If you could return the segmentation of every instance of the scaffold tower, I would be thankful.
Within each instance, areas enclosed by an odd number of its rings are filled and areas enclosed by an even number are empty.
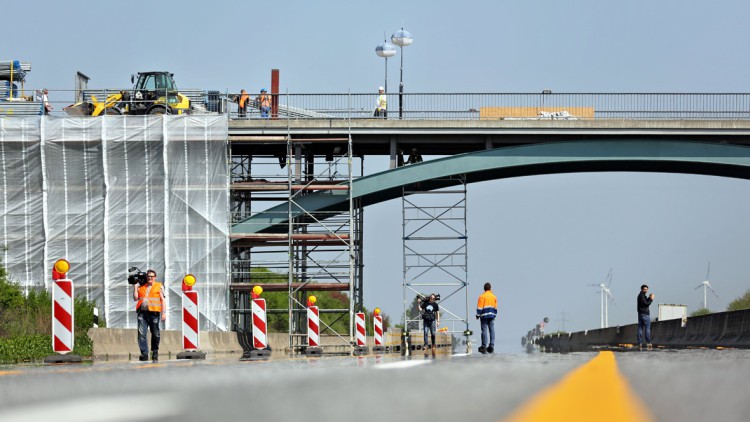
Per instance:
[[[467,214],[467,192],[465,175],[459,175],[446,182],[452,187],[435,190],[427,190],[419,184],[405,185],[402,190],[403,282],[404,324],[406,331],[421,334],[423,326],[417,300],[427,298],[433,293],[439,296],[439,305],[441,316],[441,327],[448,327],[448,332],[468,336],[469,301],[468,296],[468,255]]]
[[[353,342],[353,313],[362,309],[362,207],[352,196],[350,187],[354,178],[362,175],[362,159],[355,169],[351,136],[322,138],[296,137],[290,133],[281,137],[255,137],[250,148],[245,145],[241,154],[231,149],[232,186],[231,205],[233,222],[250,221],[261,214],[264,222],[273,221],[272,228],[253,233],[233,233],[232,285],[232,328],[238,331],[251,331],[250,290],[258,284],[266,292],[286,292],[286,300],[269,301],[269,327],[278,332],[285,321],[284,331],[289,335],[289,352],[293,354],[304,352],[307,344],[307,307],[310,296],[320,292],[331,292],[344,305],[333,307],[320,306],[320,331],[324,353],[350,353]],[[307,210],[304,199],[307,195],[347,195],[349,207],[346,211]]]

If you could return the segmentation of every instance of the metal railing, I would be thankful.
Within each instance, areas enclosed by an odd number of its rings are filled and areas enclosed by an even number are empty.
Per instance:
[[[750,120],[750,93],[556,93],[552,94],[512,93],[417,93],[404,95],[403,109],[399,118],[398,93],[387,96],[389,104],[386,119],[425,120],[578,120],[601,119],[652,120]],[[278,109],[275,118],[282,119],[377,119],[374,115],[377,94],[278,94]],[[251,105],[246,118],[257,119],[261,116]],[[236,106],[228,108],[231,118],[237,118]]]
[[[579,120],[602,119],[647,120],[750,120],[750,93],[450,93],[403,93],[403,110],[399,113],[399,94],[388,94],[387,120]],[[288,94],[271,95],[273,104],[270,119],[374,119],[377,93],[338,93]],[[228,113],[231,119],[239,119],[237,105],[233,100],[240,94],[207,90],[189,89],[177,91],[189,97],[196,114]],[[34,95],[38,89],[28,86],[19,89],[19,95],[32,100],[32,104],[19,104],[23,98],[16,98],[13,104],[7,101],[8,87],[0,98],[0,115],[42,114],[40,104]],[[65,115],[64,109],[71,104],[75,93],[71,90],[49,90],[49,103],[54,107],[50,115]],[[244,119],[263,119],[255,95],[251,95],[251,100]],[[107,94],[120,92],[116,89],[89,89],[85,94],[95,93],[101,102]]]

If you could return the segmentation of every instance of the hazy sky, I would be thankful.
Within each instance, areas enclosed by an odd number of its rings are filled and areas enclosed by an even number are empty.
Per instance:
[[[269,85],[271,68],[280,68],[282,92],[371,92],[383,82],[383,63],[373,49],[403,25],[416,39],[405,51],[404,83],[407,92],[602,92],[748,92],[748,51],[750,4],[746,1],[635,0],[626,2],[536,0],[532,1],[308,1],[250,2],[230,1],[131,2],[27,1],[13,5],[13,19],[3,19],[4,39],[0,60],[17,59],[33,64],[26,87],[51,89],[51,100],[67,101],[73,97],[53,90],[72,90],[76,70],[89,75],[92,88],[125,88],[132,72],[170,69],[180,87],[254,92]],[[561,328],[564,311],[567,331],[599,327],[599,297],[589,284],[602,282],[611,267],[615,275],[611,289],[617,301],[610,309],[610,325],[635,323],[635,297],[641,283],[649,283],[659,303],[686,303],[691,311],[700,307],[703,292],[693,289],[705,278],[707,262],[711,261],[711,282],[721,298],[709,297],[709,308],[719,311],[750,287],[750,185],[747,181],[688,175],[593,173],[531,177],[488,182],[469,187],[470,308],[485,281],[492,281],[501,306],[498,328],[499,350],[518,350],[520,337],[545,315],[551,317],[551,329]],[[365,306],[380,306],[396,320],[401,316],[401,203],[395,200],[366,210]],[[389,61],[389,89],[398,87],[399,55]],[[367,159],[367,172],[379,171],[386,165],[384,160]]]

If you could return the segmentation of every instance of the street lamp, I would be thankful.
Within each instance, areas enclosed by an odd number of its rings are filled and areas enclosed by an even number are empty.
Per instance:
[[[395,47],[391,44],[384,40],[384,43],[377,46],[375,50],[376,54],[380,57],[385,58],[385,80],[384,89],[387,95],[387,62],[388,58],[394,56],[396,52]]]
[[[392,43],[400,47],[401,57],[400,79],[399,94],[399,118],[403,118],[403,47],[411,45],[413,42],[413,38],[411,34],[402,28],[392,35],[391,39]]]

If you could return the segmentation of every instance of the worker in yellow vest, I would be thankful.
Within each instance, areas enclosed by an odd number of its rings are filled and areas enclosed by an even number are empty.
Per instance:
[[[387,98],[383,87],[382,86],[378,88],[379,92],[379,96],[378,96],[376,104],[376,108],[374,114],[375,117],[386,118],[387,116]]]
[[[166,321],[166,311],[164,291],[162,283],[156,282],[157,273],[153,270],[149,269],[147,272],[147,282],[143,284],[134,284],[133,294],[133,298],[136,302],[136,307],[138,326],[138,343],[140,350],[140,354],[139,361],[148,361],[148,345],[146,336],[149,329],[151,330],[151,357],[153,362],[158,362],[158,353],[160,341],[160,321]]]

